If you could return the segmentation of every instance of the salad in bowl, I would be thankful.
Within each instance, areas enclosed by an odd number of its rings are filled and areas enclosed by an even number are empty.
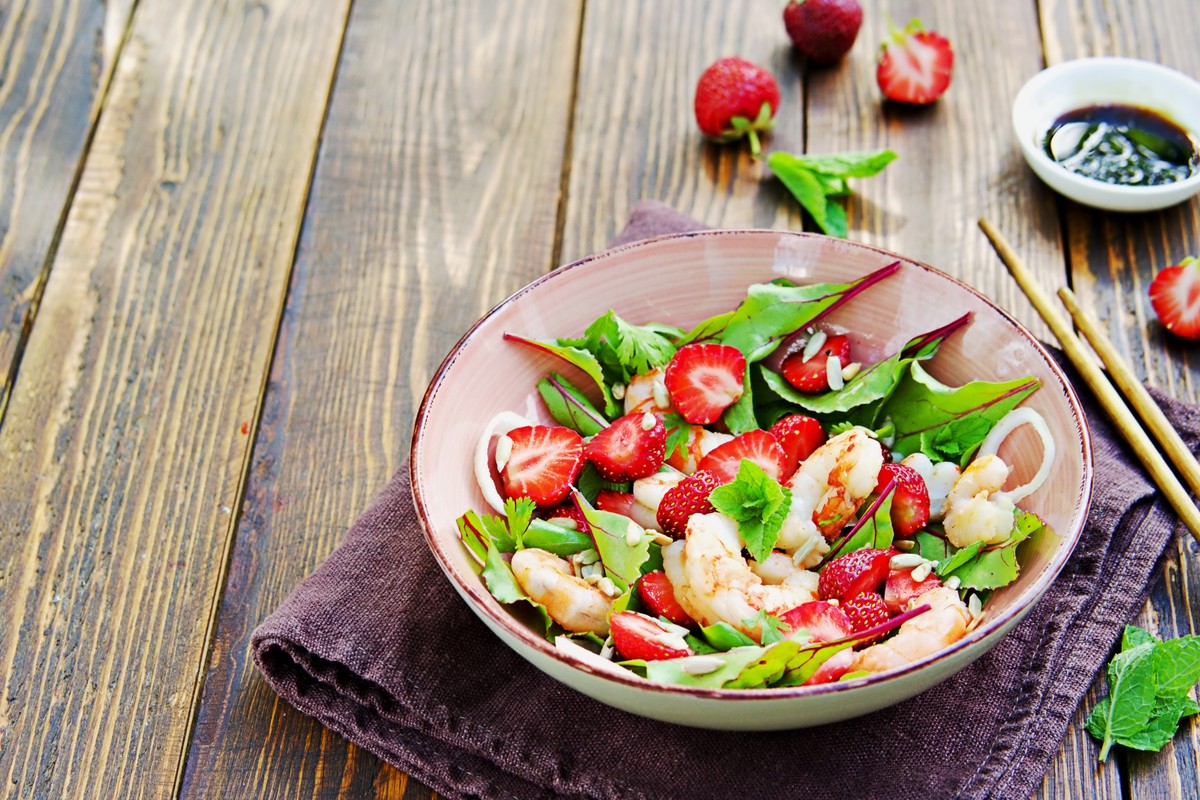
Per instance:
[[[414,440],[413,489],[434,552],[455,586],[493,630],[547,672],[608,703],[659,718],[714,727],[789,727],[853,716],[918,692],[978,656],[1018,619],[1059,570],[1079,532],[1091,482],[1087,435],[1074,395],[1053,361],[1024,330],[972,291],[935,271],[868,247],[820,237],[762,231],[677,236],[612,251],[551,274],[502,304],[470,332],[443,365],[424,402]],[[433,464],[428,436],[443,386],[473,349],[511,392],[493,392],[487,383],[472,418],[456,420]],[[430,516],[425,487],[444,463],[466,471],[467,488],[450,520]],[[529,300],[558,282],[559,312],[581,299],[560,324]],[[703,289],[688,291],[672,282],[689,273]]]

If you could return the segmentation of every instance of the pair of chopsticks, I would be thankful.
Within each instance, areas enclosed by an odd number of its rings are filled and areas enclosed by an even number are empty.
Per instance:
[[[987,220],[980,218],[979,225],[1018,284],[1057,338],[1067,356],[1093,391],[1121,434],[1127,438],[1136,454],[1193,536],[1200,543],[1200,512],[1184,487],[1110,381],[1110,376],[1143,420],[1193,492],[1200,496],[1200,465],[1142,384],[1125,364],[1116,350],[1081,308],[1070,289],[1059,288],[1058,295],[1078,327],[1108,370],[1108,377],[1089,355],[1081,341],[1052,305],[1052,301],[1008,243]]]

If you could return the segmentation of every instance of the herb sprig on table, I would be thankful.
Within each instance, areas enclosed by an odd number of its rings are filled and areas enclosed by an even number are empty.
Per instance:
[[[848,231],[846,212],[843,207],[830,199],[849,195],[850,189],[846,179],[875,176],[898,156],[890,148],[872,151],[852,152],[828,155],[799,156],[780,151],[772,152],[767,159],[768,166],[796,198],[825,234],[846,238]]]
[[[1086,721],[1086,731],[1102,742],[1098,760],[1105,761],[1113,744],[1120,744],[1133,749],[1159,751],[1175,734],[1182,718],[1200,712],[1200,707],[1188,694],[1200,677],[1200,636],[1186,636],[1165,641],[1136,626],[1126,626],[1120,652],[1109,662],[1107,675],[1109,694],[1099,702]]]

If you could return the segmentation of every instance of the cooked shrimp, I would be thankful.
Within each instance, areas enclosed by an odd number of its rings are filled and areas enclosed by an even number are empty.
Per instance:
[[[797,475],[813,478],[821,492],[814,509],[814,522],[826,538],[833,538],[853,517],[862,503],[875,487],[879,471],[883,464],[882,446],[864,428],[855,427],[832,438],[812,453],[800,466]]]
[[[624,392],[624,409],[626,414],[642,411],[655,411],[660,412],[670,409],[670,404],[664,381],[665,370],[661,368],[656,368],[648,372],[633,376],[626,386]]]
[[[682,448],[676,448],[668,456],[666,460],[667,464],[688,475],[694,474],[700,462],[707,454],[720,445],[732,440],[732,435],[711,430],[699,425],[692,425],[688,433],[688,437]]]
[[[776,547],[786,552],[796,567],[813,568],[831,547],[813,520],[816,507],[821,500],[825,490],[816,480],[807,475],[797,473],[792,480],[792,502],[777,539]]]
[[[900,668],[930,655],[961,639],[966,633],[972,616],[955,591],[941,586],[921,595],[913,602],[929,605],[931,609],[903,623],[894,637],[856,653],[850,670],[877,673]]]
[[[543,605],[553,620],[569,631],[578,632],[591,632],[603,635],[609,632],[608,618],[613,600],[598,588],[572,574],[569,562],[541,549],[527,548],[512,554],[511,567],[519,585],[531,599]]]
[[[762,611],[777,615],[816,598],[817,577],[814,573],[794,568],[777,584],[766,584],[741,554],[742,546],[735,521],[720,514],[692,515],[684,540],[675,542],[663,549],[664,569],[673,587],[676,600],[692,618],[704,626],[723,621],[758,641],[761,636],[761,625],[750,622]]]
[[[955,546],[961,548],[978,541],[990,544],[1002,541],[1011,534],[1014,524],[1015,504],[1001,489],[1011,470],[997,455],[987,454],[977,458],[969,464],[955,483],[947,498],[945,524],[947,539]]]
[[[959,467],[954,462],[939,462],[935,464],[924,454],[918,452],[905,457],[900,463],[915,470],[924,480],[928,491],[930,502],[930,521],[941,521],[945,515],[947,498],[951,489],[961,473]]]

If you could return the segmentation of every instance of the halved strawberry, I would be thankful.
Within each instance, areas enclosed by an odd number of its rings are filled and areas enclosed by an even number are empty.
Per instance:
[[[802,351],[793,352],[782,363],[781,372],[785,380],[801,392],[810,393],[819,393],[830,389],[827,361],[832,357],[837,357],[842,368],[850,363],[850,341],[845,335],[834,335],[828,337],[816,353],[806,360]]]
[[[821,599],[831,599],[846,600],[862,593],[877,591],[884,582],[888,574],[888,561],[895,554],[893,550],[864,548],[833,559],[821,571],[818,584],[818,591]]]
[[[930,513],[930,500],[928,490],[924,479],[914,468],[898,463],[884,463],[879,472],[875,493],[881,493],[893,478],[897,483],[892,498],[890,519],[897,535],[903,538],[911,536],[928,524]]]
[[[706,470],[716,474],[721,483],[728,483],[735,479],[743,459],[749,459],[758,465],[775,480],[782,480],[784,476],[786,455],[774,436],[767,431],[756,429],[739,435],[709,452],[698,464],[698,470]]]
[[[613,615],[610,619],[610,628],[614,647],[625,659],[658,660],[683,657],[694,654],[692,650],[681,637],[669,631],[657,620],[638,612],[624,611]]]
[[[650,529],[658,527],[654,510],[637,502],[633,494],[603,489],[597,493],[595,505],[598,510],[620,514],[629,518],[644,528]]]
[[[663,570],[656,570],[645,574],[638,580],[637,587],[639,598],[655,615],[663,617],[678,625],[685,626],[692,625],[693,621],[676,599],[673,587]]]
[[[555,519],[567,519],[573,521],[576,525],[576,530],[587,531],[589,528],[589,524],[579,506],[574,502],[567,500],[557,505],[545,512],[544,518],[548,520]]]
[[[858,594],[841,603],[842,609],[850,619],[856,633],[867,630],[878,625],[885,623],[891,618],[891,614],[882,597],[873,591]]]
[[[940,579],[931,573],[921,582],[914,581],[912,577],[913,568],[891,570],[886,579],[883,599],[888,609],[893,613],[900,613],[906,610],[910,600],[943,585]]]
[[[1167,267],[1159,271],[1150,285],[1149,292],[1151,304],[1161,323],[1171,333],[1190,340],[1200,340],[1200,261],[1195,257],[1184,258],[1178,265]]]
[[[832,683],[838,680],[851,669],[854,662],[854,651],[850,649],[845,649],[831,655],[810,677],[803,685],[816,685]]]
[[[695,513],[710,513],[715,510],[708,498],[713,490],[722,483],[716,474],[705,470],[699,470],[694,475],[686,477],[677,485],[668,491],[660,504],[656,514],[657,521],[663,533],[675,539],[685,538],[688,520]]]
[[[513,429],[506,435],[512,442],[511,454],[500,473],[506,495],[511,498],[528,497],[539,507],[554,506],[566,498],[583,465],[583,442],[578,433],[566,427],[534,425]]]
[[[854,631],[852,621],[841,608],[824,601],[812,601],[798,606],[780,615],[781,619],[790,626],[792,635],[804,628],[811,636],[813,641],[822,642],[833,641],[851,635]]]
[[[679,349],[667,367],[664,380],[671,403],[685,420],[693,424],[704,425],[714,423],[725,410],[741,397],[744,390],[743,381],[746,364],[745,357],[734,347],[718,344],[689,344]]]
[[[878,84],[886,99],[911,104],[926,104],[936,101],[947,89],[951,80],[954,57],[952,46],[945,37],[933,31],[925,31],[919,20],[913,19],[902,31],[891,27],[890,38],[883,42],[876,76]]]
[[[635,412],[621,417],[597,434],[585,444],[584,455],[606,480],[617,482],[633,480],[654,474],[662,464],[665,456],[666,431],[662,418],[651,412]]]
[[[776,439],[785,454],[782,473],[785,478],[791,476],[796,470],[799,464],[806,459],[821,445],[828,439],[827,434],[816,419],[800,414],[791,414],[778,419],[768,430]]]

